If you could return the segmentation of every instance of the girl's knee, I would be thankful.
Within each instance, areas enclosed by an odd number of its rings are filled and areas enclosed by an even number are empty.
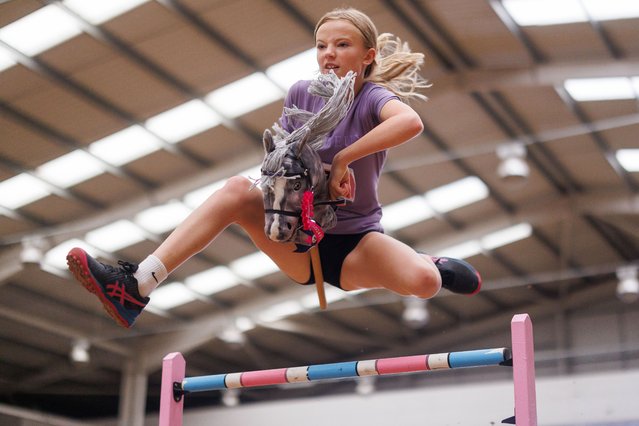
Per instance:
[[[438,293],[441,288],[441,277],[439,272],[435,266],[426,264],[428,265],[422,265],[415,270],[411,275],[410,282],[407,283],[406,290],[412,295],[417,297],[426,299],[434,297]]]

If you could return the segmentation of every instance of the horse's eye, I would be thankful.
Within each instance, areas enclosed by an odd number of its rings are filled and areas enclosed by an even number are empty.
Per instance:
[[[294,191],[298,191],[300,190],[302,185],[301,182],[297,181],[298,182],[295,182],[293,187]]]

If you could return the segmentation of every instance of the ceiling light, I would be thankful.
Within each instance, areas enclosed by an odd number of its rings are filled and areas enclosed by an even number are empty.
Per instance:
[[[235,118],[282,98],[284,94],[282,90],[271,82],[264,74],[258,72],[236,81],[212,92],[205,97],[205,101],[222,114],[229,118]]]
[[[436,256],[441,257],[443,256],[455,258],[462,259],[468,258],[476,255],[482,253],[482,248],[480,242],[476,240],[471,240],[460,244],[448,247],[436,253]]]
[[[135,223],[144,229],[150,232],[158,235],[174,229],[189,216],[192,210],[182,203],[178,201],[173,201],[162,205],[152,207],[142,211],[135,216]]]
[[[552,25],[576,22],[586,22],[588,17],[579,0],[502,0],[502,4],[507,11],[516,23],[521,26],[535,26]]]
[[[225,290],[235,286],[239,283],[238,278],[231,270],[224,266],[218,266],[190,276],[185,281],[186,286],[190,289],[204,295],[211,295]]]
[[[89,352],[90,344],[88,340],[84,339],[80,339],[75,341],[72,345],[71,351],[69,356],[72,362],[85,364],[90,362],[90,356]]]
[[[22,173],[13,177],[0,182],[0,205],[12,209],[16,209],[50,195],[51,192],[48,186],[40,180],[26,173]]]
[[[384,206],[381,223],[384,229],[390,232],[394,231],[428,219],[434,215],[426,200],[423,196],[418,195],[410,197],[394,203]]]
[[[468,205],[486,198],[489,193],[488,189],[481,179],[475,176],[470,176],[428,191],[425,195],[430,206],[436,211],[443,213]]]
[[[36,169],[36,174],[40,177],[62,188],[67,188],[94,177],[101,174],[105,171],[104,165],[98,160],[83,150],[78,149],[69,153],[56,158],[42,165]]]
[[[141,4],[145,3],[149,0],[119,0],[99,1],[73,0],[64,0],[63,4],[70,9],[85,19],[92,24],[97,25],[101,24],[136,7]]]
[[[497,147],[496,154],[501,161],[498,167],[497,172],[500,178],[509,184],[518,184],[525,183],[529,175],[530,171],[529,167],[526,161],[526,148],[524,144],[520,143],[509,143],[505,144],[502,144]]]
[[[202,101],[196,99],[187,102],[174,108],[161,113],[149,119],[145,123],[145,127],[166,141],[172,143],[176,143],[216,126],[221,123],[221,118],[208,106]]]
[[[414,297],[406,297],[402,299],[404,306],[404,310],[402,314],[402,321],[409,327],[415,329],[423,328],[430,320],[430,315],[427,308],[427,300]]]
[[[638,266],[627,266],[625,267],[621,267],[617,269],[616,274],[619,281],[617,288],[617,295],[619,299],[625,303],[632,303],[639,300],[639,281],[637,276],[638,272]]]
[[[616,152],[616,157],[619,162],[624,169],[629,172],[639,172],[639,149],[621,149]]]
[[[58,5],[51,4],[41,8],[22,18],[11,23],[0,29],[0,39],[9,45],[29,56],[34,56],[81,33],[81,29],[79,23],[72,17],[61,9]]]
[[[581,4],[584,6],[588,13],[593,19],[598,20],[633,19],[634,18],[639,17],[639,2],[630,0],[581,0]]]
[[[628,99],[635,99],[637,95],[630,78],[626,77],[608,77],[604,78],[588,78],[568,79],[563,83],[566,90],[574,100],[579,101],[621,100]]]
[[[316,54],[316,49],[312,48],[301,53],[288,58],[266,69],[266,75],[283,89],[288,91],[293,84],[300,80],[312,80],[316,78],[319,71]]]
[[[130,221],[126,220],[119,220],[110,224],[91,231],[86,234],[86,241],[90,244],[98,248],[107,252],[113,252],[145,240],[145,234],[139,227]]]
[[[230,263],[229,267],[237,275],[247,280],[253,280],[273,273],[279,271],[278,267],[267,255],[260,251],[240,258]]]
[[[222,390],[222,402],[224,406],[229,407],[234,407],[239,405],[240,401],[239,397],[240,393],[239,389],[231,388]]]
[[[163,310],[168,310],[173,308],[193,301],[198,298],[180,282],[171,282],[157,288],[151,293],[149,305],[155,308]]]
[[[114,166],[121,166],[132,161],[156,151],[161,148],[159,139],[153,135],[140,125],[135,125],[112,134],[104,138],[94,142],[88,148],[89,152]]]
[[[355,390],[357,394],[364,396],[369,395],[375,392],[376,388],[375,384],[376,382],[376,376],[363,376],[358,378],[356,382],[356,386]]]

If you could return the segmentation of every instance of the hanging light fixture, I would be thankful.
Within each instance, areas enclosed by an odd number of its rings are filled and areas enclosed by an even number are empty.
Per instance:
[[[639,281],[637,276],[638,274],[638,267],[632,265],[630,266],[619,267],[616,272],[617,277],[619,281],[617,288],[617,295],[620,300],[625,303],[633,303],[639,299]]]
[[[427,300],[414,297],[408,297],[404,298],[403,297],[404,309],[402,316],[402,320],[408,327],[416,329],[423,327],[427,324],[430,319],[430,315],[427,308]]]
[[[526,148],[524,144],[519,142],[514,142],[497,146],[496,154],[501,161],[498,167],[497,172],[501,179],[510,183],[524,183],[527,179],[530,173],[530,169],[526,160]]]
[[[89,355],[90,342],[85,339],[80,339],[75,341],[72,345],[71,351],[69,356],[72,362],[82,364],[86,364],[90,362],[90,353]]]

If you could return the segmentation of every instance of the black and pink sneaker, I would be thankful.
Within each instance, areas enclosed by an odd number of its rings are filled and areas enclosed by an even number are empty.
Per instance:
[[[442,286],[453,293],[469,295],[473,295],[479,292],[481,288],[482,280],[478,271],[471,265],[463,260],[446,257],[437,257],[431,256],[442,277]]]
[[[149,302],[150,298],[140,296],[138,289],[138,283],[133,274],[138,269],[137,265],[122,261],[118,261],[119,267],[104,264],[97,261],[80,248],[72,248],[66,257],[69,269],[75,278],[88,290],[98,296],[106,311],[119,325],[128,328],[132,326],[137,317]]]

